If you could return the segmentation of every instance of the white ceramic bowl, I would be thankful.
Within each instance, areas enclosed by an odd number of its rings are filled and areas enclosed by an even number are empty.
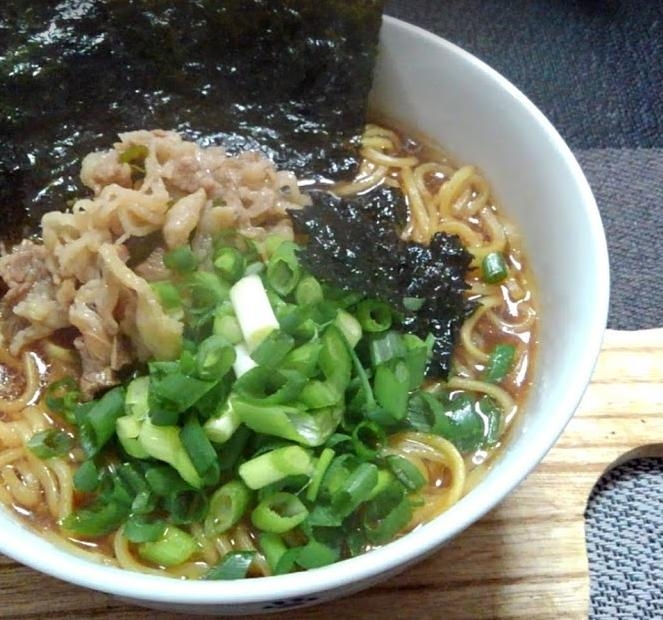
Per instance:
[[[553,127],[526,97],[492,69],[459,48],[422,30],[387,16],[384,21],[373,98],[377,108],[388,116],[430,136],[460,161],[476,164],[485,173],[504,209],[521,230],[539,287],[541,312],[534,383],[524,415],[519,420],[509,444],[482,483],[447,512],[403,538],[363,556],[304,573],[235,582],[186,582],[123,571],[77,558],[35,536],[6,513],[0,513],[0,551],[33,568],[76,584],[111,593],[147,606],[196,613],[244,614],[320,602],[358,591],[400,571],[435,550],[491,509],[537,465],[558,437],[573,414],[589,380],[599,350],[607,314],[609,280],[606,243],[595,201],[575,158]]]

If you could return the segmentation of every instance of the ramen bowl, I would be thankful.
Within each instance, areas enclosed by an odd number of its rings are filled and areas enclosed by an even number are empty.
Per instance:
[[[77,557],[30,532],[8,513],[0,513],[0,551],[37,570],[84,587],[109,593],[142,605],[189,613],[247,614],[319,603],[366,588],[399,572],[437,550],[495,506],[543,459],[573,414],[588,383],[599,351],[607,314],[609,277],[606,244],[595,201],[581,170],[568,147],[539,110],[511,84],[479,60],[455,46],[420,29],[389,17],[384,20],[372,99],[373,107],[382,115],[440,144],[460,162],[472,162],[484,173],[504,211],[521,232],[538,288],[540,313],[534,375],[525,410],[513,426],[508,440],[479,484],[448,511],[397,540],[358,557],[302,573],[237,581],[187,581],[125,571]]]

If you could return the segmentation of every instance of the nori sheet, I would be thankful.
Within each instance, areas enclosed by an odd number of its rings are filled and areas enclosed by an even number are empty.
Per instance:
[[[282,166],[304,177],[348,178],[358,162],[358,140],[365,118],[384,0],[201,0],[67,0],[57,3],[47,0],[4,0],[0,5],[0,209],[5,220],[0,237],[16,239],[34,232],[44,211],[61,208],[80,191],[78,176],[81,157],[92,150],[109,147],[118,132],[140,128],[174,129],[204,144],[223,144],[231,151],[260,148]]]
[[[434,339],[431,358],[427,370],[428,376],[446,379],[450,370],[451,359],[462,323],[476,308],[476,302],[468,299],[465,294],[468,287],[466,277],[472,258],[457,236],[440,232],[435,234],[427,246],[402,240],[398,232],[405,220],[400,192],[384,188],[346,200],[323,192],[312,193],[313,205],[289,212],[296,232],[309,238],[298,254],[306,268],[321,280],[341,288],[385,301],[400,314],[401,325],[407,331],[425,338],[431,333]],[[406,297],[423,301],[421,306],[413,308],[404,301]]]

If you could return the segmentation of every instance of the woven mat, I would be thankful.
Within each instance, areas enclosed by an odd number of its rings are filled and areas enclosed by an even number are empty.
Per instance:
[[[388,0],[387,13],[435,32],[477,55],[517,85],[547,115],[573,149],[595,193],[607,234],[611,267],[611,302],[608,326],[615,329],[638,329],[663,326],[663,150],[663,2],[606,0],[490,0]],[[663,459],[645,459],[627,463],[603,477],[591,496],[586,514],[587,538],[591,577],[590,619],[663,619]]]

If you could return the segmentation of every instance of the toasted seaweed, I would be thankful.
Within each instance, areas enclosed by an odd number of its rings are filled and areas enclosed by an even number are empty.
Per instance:
[[[306,243],[300,252],[302,263],[319,279],[344,289],[380,299],[392,305],[400,314],[403,328],[424,338],[431,334],[435,338],[427,375],[446,379],[449,373],[452,354],[463,320],[474,311],[476,303],[466,298],[466,276],[472,257],[455,235],[436,233],[428,246],[402,240],[397,231],[403,223],[399,195],[387,187],[346,201],[325,193],[315,194],[312,207],[289,211],[297,233],[306,236]],[[420,300],[421,306],[413,309],[407,298]]]
[[[0,5],[0,199],[10,218],[1,235],[19,237],[34,230],[43,212],[61,207],[81,190],[77,180],[81,157],[89,151],[109,147],[118,132],[141,128],[173,129],[204,144],[223,144],[231,151],[260,148],[280,165],[304,177],[351,178],[358,162],[358,146],[370,88],[384,0],[279,0],[191,0],[184,2],[157,0],[64,0],[57,3],[46,0],[4,0]]]

